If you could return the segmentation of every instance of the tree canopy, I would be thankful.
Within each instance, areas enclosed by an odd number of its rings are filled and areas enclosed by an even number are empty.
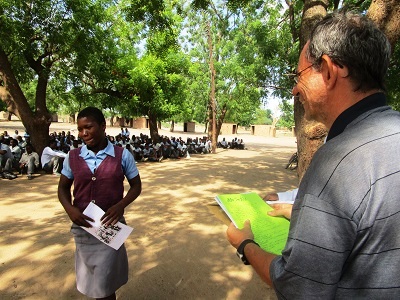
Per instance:
[[[119,1],[101,0],[72,1],[66,0],[39,0],[34,3],[21,0],[4,0],[0,9],[0,32],[2,39],[0,46],[0,97],[8,111],[18,116],[30,133],[39,152],[47,144],[48,130],[53,112],[75,113],[87,105],[93,105],[103,109],[106,115],[127,117],[146,116],[150,119],[150,133],[153,139],[158,139],[157,122],[162,121],[195,121],[210,125],[214,113],[219,127],[225,121],[233,122],[246,126],[260,121],[260,109],[272,97],[282,99],[281,108],[284,112],[280,125],[290,127],[293,123],[292,107],[290,103],[292,82],[286,74],[292,73],[296,66],[303,34],[309,26],[303,14],[306,6],[303,1],[249,0],[236,1],[196,0],[189,2],[178,0]],[[393,29],[393,19],[396,14],[388,11],[385,19],[373,13],[371,0],[360,1],[348,0],[341,5],[367,12],[389,31],[394,48],[393,57],[388,76],[388,97],[391,105],[396,109],[400,108],[399,101],[400,55],[397,31]],[[323,0],[323,9],[328,12],[339,7],[340,2]],[[378,0],[383,5],[389,5],[394,0]]]

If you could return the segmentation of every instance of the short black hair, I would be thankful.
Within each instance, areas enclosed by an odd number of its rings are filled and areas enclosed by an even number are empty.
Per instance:
[[[102,111],[97,108],[93,107],[86,107],[78,113],[77,119],[80,119],[86,117],[86,118],[90,118],[94,120],[99,124],[101,124],[106,123],[105,118],[102,112]]]

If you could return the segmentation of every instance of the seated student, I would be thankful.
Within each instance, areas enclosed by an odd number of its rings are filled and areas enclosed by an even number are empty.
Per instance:
[[[18,130],[15,130],[13,136],[12,137],[13,139],[17,139],[17,138],[19,134]]]
[[[76,149],[80,147],[79,145],[79,141],[77,139],[73,139],[72,142],[72,144],[70,146],[70,150]]]
[[[238,140],[236,136],[233,140],[232,138],[232,141],[230,145],[230,148],[233,149],[237,149],[238,147]]]
[[[9,139],[4,139],[4,138],[0,140],[1,145],[0,146],[0,169],[1,177],[7,179],[15,179],[17,176],[12,173],[12,169],[13,155],[10,148],[9,147]]]
[[[140,137],[138,137],[134,135],[131,136],[133,137],[129,140],[131,144],[140,143],[141,141]]]
[[[63,162],[67,154],[61,151],[57,151],[57,142],[56,140],[52,140],[49,142],[49,146],[45,147],[45,148],[42,153],[41,160],[43,170],[44,170],[48,173],[53,173],[53,175],[55,175],[59,176],[61,173]]]
[[[18,142],[16,139],[12,138],[10,140],[10,149],[13,155],[13,162],[12,164],[13,168],[18,169],[19,161],[21,157],[22,153],[22,149],[18,146]]]
[[[220,143],[219,141],[217,147],[224,148],[222,149],[226,149],[228,148],[228,144],[225,138],[224,137]]]
[[[9,140],[7,139],[10,139],[10,137],[8,133],[8,131],[4,131],[3,134],[3,140],[5,139]]]
[[[17,136],[16,140],[17,140],[18,145],[21,149],[23,153],[25,150],[26,144],[22,137],[23,136]]]
[[[162,142],[157,142],[159,143],[153,144],[153,157],[156,158],[157,161],[161,161],[163,159],[162,146],[163,145]]]
[[[197,153],[196,149],[196,145],[195,140],[194,140],[190,138],[188,138],[187,141],[188,153],[192,154],[196,154]]]
[[[134,145],[133,152],[135,160],[136,161],[144,161],[145,159],[143,152],[143,150],[138,143],[135,143]]]
[[[124,140],[122,139],[122,135],[119,134],[115,136],[115,145],[122,145],[120,146],[124,145]]]
[[[129,142],[130,134],[130,133],[127,127],[126,126],[124,133],[123,134],[126,138]]]
[[[25,149],[27,150],[22,154],[22,155],[19,161],[19,165],[20,173],[22,174],[26,172],[27,174],[27,179],[30,180],[32,179],[32,174],[36,172],[34,171],[39,169],[39,157],[37,153],[33,151],[33,147],[31,144],[27,144]]]
[[[200,154],[206,153],[205,146],[205,140],[201,139],[196,139],[195,142],[195,151],[198,153],[202,153]]]
[[[113,145],[116,144],[114,136],[107,135],[107,137],[109,140]]]
[[[146,153],[149,153],[147,159],[148,161],[153,162],[161,162],[163,159],[162,154],[161,156],[159,155],[157,150],[159,150],[160,149],[155,149],[158,147],[155,145],[156,148],[154,148],[154,146],[150,146],[147,144],[146,144],[144,152],[146,149]]]
[[[187,151],[187,146],[184,142],[183,140],[180,140],[177,146],[177,150],[179,151],[179,157],[186,157],[188,152]]]
[[[134,153],[133,149],[129,143],[127,145],[126,143],[125,150],[126,148],[133,157],[135,156]]]
[[[205,143],[203,144],[205,145],[204,148],[204,153],[211,153],[212,147],[211,140],[207,138],[204,138]]]
[[[243,139],[239,139],[237,144],[237,148],[240,149],[244,150],[245,149],[245,145],[243,141]]]
[[[173,152],[173,146],[169,143],[165,141],[162,146],[162,153],[163,159],[174,158],[176,158]]]
[[[29,135],[25,137],[24,137],[23,141],[19,144],[21,148],[21,149],[25,150],[25,148],[27,144],[31,144],[31,139]]]
[[[151,152],[151,150],[150,145],[147,143],[146,143],[143,150],[143,156],[146,161],[150,156]]]

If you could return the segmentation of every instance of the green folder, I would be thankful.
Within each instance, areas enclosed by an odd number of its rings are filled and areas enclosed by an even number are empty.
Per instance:
[[[225,212],[237,228],[243,228],[243,225],[246,220],[250,220],[252,231],[254,235],[254,240],[259,244],[261,248],[270,253],[280,255],[286,244],[289,231],[290,222],[285,217],[273,217],[268,215],[267,212],[273,210],[257,193],[243,193],[241,194],[225,194],[219,195],[215,198],[217,202]]]

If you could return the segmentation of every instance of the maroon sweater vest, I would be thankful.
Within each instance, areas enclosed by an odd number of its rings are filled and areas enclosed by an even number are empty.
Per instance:
[[[107,156],[93,174],[83,158],[79,156],[80,152],[80,148],[71,150],[69,153],[69,160],[71,169],[74,176],[74,189],[73,193],[74,197],[73,205],[82,212],[92,200],[93,202],[105,211],[118,202],[122,200],[124,189],[123,183],[124,179],[124,175],[121,162],[122,162],[122,158],[123,148],[114,146],[115,157],[107,155]]]

